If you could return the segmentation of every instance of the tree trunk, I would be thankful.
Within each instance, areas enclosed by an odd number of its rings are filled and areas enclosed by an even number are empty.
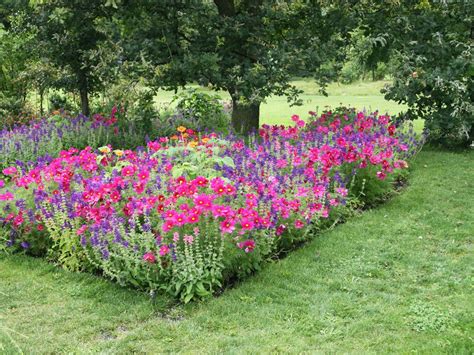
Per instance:
[[[79,90],[81,102],[81,109],[82,113],[86,116],[90,115],[89,103],[88,92],[88,84],[87,77],[84,72],[80,71],[78,76],[79,86]]]
[[[43,116],[44,109],[43,108],[44,93],[44,89],[42,88],[39,89],[40,101],[40,116]]]
[[[260,102],[254,103],[247,105],[241,103],[236,99],[232,99],[233,106],[232,111],[232,124],[235,131],[240,134],[247,134],[254,130],[258,130],[259,126]]]
[[[81,88],[80,90],[81,108],[82,113],[86,116],[89,116],[90,113],[89,109],[89,105],[88,94],[87,89]]]

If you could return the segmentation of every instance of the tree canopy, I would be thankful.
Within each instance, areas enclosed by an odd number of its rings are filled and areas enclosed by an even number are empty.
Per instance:
[[[290,104],[298,104],[300,91],[290,83],[293,77],[311,77],[320,85],[322,92],[329,80],[357,77],[360,73],[372,72],[373,79],[383,63],[383,75],[389,74],[395,80],[385,91],[386,97],[409,105],[405,118],[424,118],[431,129],[442,137],[455,137],[465,142],[473,138],[473,72],[472,59],[473,37],[473,4],[469,1],[392,0],[383,2],[370,0],[335,1],[317,0],[307,1],[227,0],[176,2],[149,0],[135,1],[123,0],[33,0],[27,1],[4,1],[0,7],[0,21],[4,26],[3,39],[15,35],[13,18],[21,14],[35,38],[28,50],[31,54],[30,63],[18,69],[35,68],[31,61],[38,61],[33,77],[42,78],[40,88],[49,85],[80,93],[82,112],[89,114],[89,96],[113,84],[119,78],[132,81],[140,80],[152,91],[161,88],[172,90],[192,82],[229,93],[233,103],[232,122],[236,132],[245,133],[258,127],[259,105],[272,95],[285,95]],[[9,54],[4,43],[0,59]],[[8,81],[4,74],[1,85],[6,86]],[[39,75],[43,66],[49,72]],[[14,57],[3,61],[18,62]],[[53,81],[52,70],[58,74]]]

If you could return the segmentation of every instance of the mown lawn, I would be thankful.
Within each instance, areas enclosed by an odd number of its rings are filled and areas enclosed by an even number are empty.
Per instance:
[[[303,102],[303,106],[294,106],[290,107],[285,97],[273,96],[267,99],[261,106],[260,123],[292,125],[291,116],[297,114],[304,118],[308,117],[308,111],[321,111],[329,107],[333,108],[342,105],[372,112],[378,110],[382,113],[387,113],[395,115],[404,110],[406,106],[395,102],[385,100],[383,95],[379,92],[385,85],[390,83],[390,81],[373,81],[357,82],[350,84],[330,83],[327,89],[329,96],[325,97],[319,93],[319,88],[312,80],[306,79],[302,79],[291,82],[296,86],[305,92],[300,96]],[[174,92],[161,90],[155,98],[155,102],[158,107],[169,104],[173,100]],[[215,93],[197,85],[189,85],[189,87],[202,92]],[[423,120],[416,120],[414,123],[416,130],[421,131],[423,127]],[[222,99],[229,100],[230,98],[228,94],[224,92],[217,92]]]
[[[160,297],[153,306],[145,294],[123,288],[97,277],[81,274],[72,274],[55,268],[42,260],[19,256],[0,257],[0,353],[31,352],[73,352],[102,351],[114,353],[143,352],[303,352],[415,352],[432,353],[437,352],[472,353],[474,347],[473,250],[474,228],[474,152],[455,153],[425,150],[415,160],[409,187],[382,207],[366,212],[316,237],[313,242],[294,252],[284,259],[266,266],[262,271],[216,298],[186,306],[175,305]]]

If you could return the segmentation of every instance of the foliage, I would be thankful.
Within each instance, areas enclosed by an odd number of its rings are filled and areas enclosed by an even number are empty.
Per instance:
[[[94,69],[100,63],[96,53],[99,47],[107,38],[101,25],[109,16],[102,1],[98,0],[85,2],[76,0],[60,0],[58,1],[36,1],[28,11],[29,21],[35,26],[36,32],[35,40],[37,50],[41,53],[41,57],[61,72],[61,77],[54,82],[54,87],[70,91],[76,90],[80,93],[82,113],[89,116],[89,95],[98,91],[102,85],[100,73]]]
[[[237,136],[216,139],[216,135],[198,135],[184,127],[177,127],[178,135],[147,142],[147,150],[114,150],[109,146],[102,146],[95,152],[89,146],[82,150],[72,148],[53,159],[39,162],[30,168],[20,164],[3,169],[3,174],[13,180],[14,184],[8,184],[0,195],[7,212],[1,219],[15,231],[8,242],[13,248],[27,249],[38,236],[30,232],[41,232],[41,238],[48,240],[50,247],[45,251],[52,260],[70,270],[98,270],[122,284],[153,292],[165,291],[185,302],[212,294],[227,281],[257,271],[264,260],[285,248],[291,248],[309,238],[311,229],[331,216],[331,211],[341,209],[347,205],[351,178],[366,165],[377,167],[376,177],[382,180],[395,171],[406,167],[405,160],[416,152],[414,135],[405,136],[392,125],[388,116],[375,114],[369,115],[351,110],[341,116],[330,120],[327,115],[316,118],[306,127],[305,122],[295,116],[296,127],[263,126],[247,145]],[[105,123],[115,121],[113,114]]]
[[[4,29],[2,24],[0,24],[0,117],[13,116],[18,115],[22,112],[26,105],[26,100],[28,85],[27,80],[21,74],[28,68],[30,57],[29,45],[32,38],[32,34],[29,28],[24,22],[24,17],[21,13],[16,16],[9,18],[11,28],[8,32]]]
[[[402,119],[424,119],[431,134],[431,139],[446,145],[469,145],[474,138],[474,80],[472,29],[473,20],[472,1],[439,1],[435,2],[419,1],[415,7],[410,0],[381,5],[375,4],[373,10],[371,31],[383,33],[389,38],[391,52],[397,59],[393,74],[394,83],[385,89],[386,98],[408,104],[408,109]]]
[[[376,37],[369,36],[364,29],[359,27],[349,33],[350,37],[350,41],[344,49],[346,58],[341,69],[340,76],[341,83],[350,83],[364,77],[369,70],[372,74],[372,80],[382,80],[387,73],[386,67],[383,62],[388,62],[389,55],[386,37],[380,35]]]
[[[60,110],[62,109],[67,111],[71,111],[73,108],[72,104],[71,104],[66,96],[59,93],[53,93],[53,94],[49,96],[49,105],[52,110]]]
[[[194,81],[217,90],[226,90],[233,100],[233,125],[236,132],[246,133],[252,128],[258,128],[259,105],[271,95],[285,95],[291,103],[297,104],[300,91],[289,82],[294,75],[314,77],[324,86],[328,78],[321,66],[335,56],[342,32],[354,22],[348,15],[349,5],[342,1],[330,6],[324,2],[281,2],[217,0],[213,2],[172,3],[173,5],[152,1],[127,2],[120,5],[117,16],[124,30],[122,39],[125,55],[133,65],[133,71],[142,74],[152,86],[173,89]]]
[[[203,131],[212,131],[225,132],[228,130],[230,123],[230,118],[224,110],[220,97],[216,95],[212,95],[194,90],[188,90],[190,91],[180,93],[174,97],[173,101],[176,101],[176,107],[179,113],[186,122],[192,121],[195,125],[191,126],[186,126],[196,130]]]

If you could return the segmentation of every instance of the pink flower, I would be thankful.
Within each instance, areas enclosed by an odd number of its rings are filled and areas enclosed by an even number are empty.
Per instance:
[[[221,222],[220,226],[222,233],[231,233],[235,230],[235,226],[234,222],[229,219],[225,219],[225,220]]]
[[[198,223],[199,221],[199,215],[195,213],[190,214],[187,218],[187,223],[194,224],[194,223]]]
[[[165,221],[165,222],[162,226],[162,228],[163,232],[167,232],[171,230],[174,226],[174,223],[170,221]]]
[[[86,225],[82,225],[76,232],[77,235],[79,236],[83,234],[88,228],[88,226]]]
[[[276,167],[280,169],[285,168],[287,165],[287,160],[285,159],[278,159],[276,163]]]
[[[194,200],[195,205],[199,207],[207,209],[211,208],[212,202],[211,198],[207,195],[203,194],[202,195],[198,195]]]
[[[161,148],[161,144],[158,142],[153,141],[149,141],[147,144],[148,148],[152,151],[154,152],[157,151]]]
[[[285,225],[282,224],[278,226],[276,230],[276,235],[278,236],[282,235],[285,230],[287,229]]]
[[[378,179],[383,180],[385,179],[387,175],[385,175],[387,174],[381,171],[378,171],[376,174]]]
[[[301,119],[300,118],[299,116],[295,114],[296,115],[292,115],[291,117],[291,119],[293,122],[297,122]]]
[[[242,219],[241,224],[242,231],[243,230],[250,230],[254,229],[254,225],[255,226],[253,221],[249,219]]]
[[[164,256],[168,254],[170,251],[169,247],[166,245],[162,245],[159,250],[159,252],[160,256]]]
[[[13,200],[14,198],[14,197],[13,193],[7,191],[6,193],[2,194],[0,194],[0,201],[6,201]]]
[[[175,225],[181,226],[185,224],[187,219],[186,220],[186,216],[183,214],[177,214],[173,217],[173,221]]]
[[[149,172],[147,170],[143,170],[142,168],[138,174],[138,178],[142,181],[148,180],[149,176]]]
[[[16,227],[20,226],[24,221],[23,215],[21,211],[16,217],[14,217],[13,221],[13,225]]]
[[[128,165],[124,167],[123,166],[121,173],[123,177],[133,176],[134,175],[136,170],[134,166],[132,165]]]
[[[5,182],[2,180],[0,180],[0,188],[3,188],[5,186]]]
[[[336,192],[342,196],[345,197],[343,196],[347,196],[348,192],[348,190],[346,188],[340,187],[336,189]]]
[[[201,187],[206,187],[209,181],[205,177],[199,176],[193,180],[193,183]]]
[[[294,223],[295,227],[295,228],[300,229],[304,227],[305,225],[302,221],[298,219],[297,221],[296,219]]]
[[[179,243],[180,237],[179,232],[174,232],[173,235],[173,241],[177,243],[178,241]]]
[[[249,239],[239,243],[237,245],[240,249],[244,249],[245,252],[248,253],[254,250],[255,246],[255,241],[250,239]]]
[[[152,252],[148,252],[143,255],[143,260],[147,262],[147,263],[154,264],[156,262],[156,258],[154,254]]]
[[[8,175],[13,175],[17,173],[18,172],[17,168],[12,166],[13,167],[9,167],[2,170],[3,174]]]
[[[194,237],[190,235],[185,235],[183,238],[184,242],[190,245],[193,243],[194,239]]]

